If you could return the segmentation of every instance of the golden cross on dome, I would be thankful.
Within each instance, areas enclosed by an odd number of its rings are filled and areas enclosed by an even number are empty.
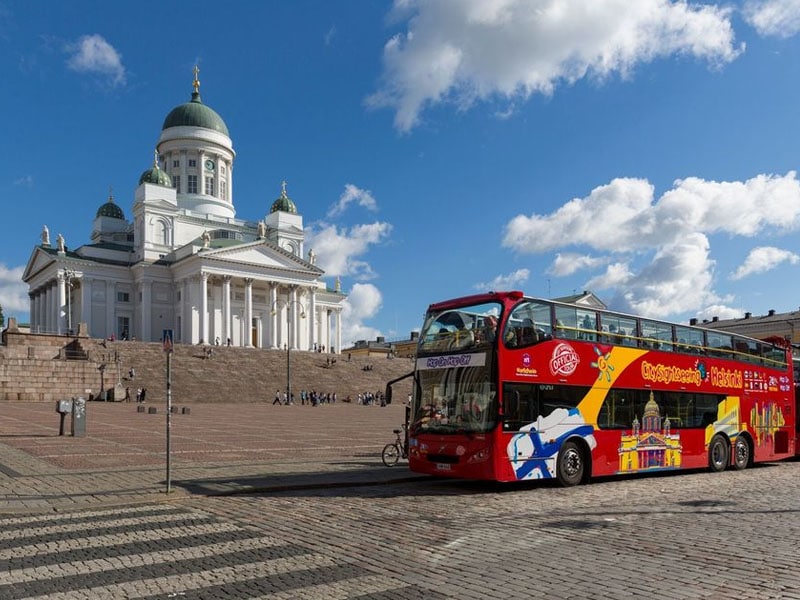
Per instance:
[[[196,64],[193,69],[194,77],[193,86],[195,93],[199,93],[200,81],[198,80],[199,68]]]
[[[154,167],[158,167],[159,156],[157,148],[155,149],[154,150]]]
[[[287,183],[284,179],[281,183],[282,187],[282,196],[286,196],[286,187]]]

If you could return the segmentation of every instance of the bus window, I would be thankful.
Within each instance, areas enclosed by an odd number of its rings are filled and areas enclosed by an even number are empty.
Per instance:
[[[540,302],[524,301],[516,306],[510,314],[506,324],[503,339],[508,347],[516,348],[528,346],[552,338],[552,333],[550,305]]]
[[[703,332],[697,329],[685,326],[681,326],[675,325],[675,334],[677,343],[676,347],[677,351],[692,354],[700,354],[704,353],[704,345]]]
[[[631,317],[624,317],[612,314],[607,314],[603,313],[601,316],[601,341],[605,343],[619,345],[631,346],[635,347],[637,344],[637,334],[636,319]]]
[[[546,384],[505,383],[503,387],[504,424],[502,429],[515,431],[527,426],[535,424],[540,417],[546,417],[558,409],[570,409],[575,408],[588,392],[590,388],[581,386],[566,386]]]
[[[666,351],[673,351],[673,342],[672,325],[665,323],[641,319],[641,331],[640,346],[644,348],[648,348]]]
[[[633,411],[636,392],[635,390],[612,389],[608,393],[598,415],[598,426],[602,429],[630,429],[635,415]]]
[[[577,339],[578,328],[577,311],[575,307],[555,306],[555,313],[556,321],[555,334],[558,338]]]
[[[582,340],[591,341],[597,341],[597,312],[581,309],[577,309],[576,313],[578,328],[577,337]]]
[[[714,331],[708,331],[707,336],[709,351],[709,355],[727,358],[731,358],[733,349],[732,342],[732,336],[729,334],[725,334]]]

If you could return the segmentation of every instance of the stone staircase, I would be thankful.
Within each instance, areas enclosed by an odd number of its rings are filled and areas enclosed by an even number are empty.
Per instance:
[[[129,341],[108,341],[60,336],[38,336],[30,334],[17,334],[9,345],[0,347],[0,401],[49,401],[78,396],[100,398],[101,382],[109,397],[123,398],[127,387],[135,400],[137,388],[147,388],[146,403],[162,402],[166,399],[167,359],[161,344]],[[287,379],[287,351],[218,346],[191,346],[176,344],[170,360],[172,404],[202,402],[273,402],[276,390],[285,391]],[[339,355],[300,351],[290,351],[291,384],[296,403],[300,402],[299,391],[336,392],[339,402],[350,395],[354,402],[358,393],[384,391],[386,383],[411,371],[413,364],[410,359],[393,359]],[[395,401],[405,400],[411,389],[411,377],[394,386]],[[131,367],[135,370],[135,378],[128,378]]]

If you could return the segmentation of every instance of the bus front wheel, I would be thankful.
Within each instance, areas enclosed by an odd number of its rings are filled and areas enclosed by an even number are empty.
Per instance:
[[[575,442],[567,441],[561,448],[558,455],[556,468],[557,470],[556,475],[560,484],[565,487],[572,486],[579,484],[584,479],[585,465],[584,455],[581,450]]]
[[[719,472],[724,470],[727,468],[729,460],[729,444],[724,437],[717,435],[711,441],[708,448],[709,466],[710,470],[714,472]]]

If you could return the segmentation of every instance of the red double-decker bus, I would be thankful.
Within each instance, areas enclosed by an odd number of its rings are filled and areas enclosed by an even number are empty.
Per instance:
[[[795,454],[795,392],[790,348],[725,332],[529,297],[515,291],[482,294],[431,304],[419,337],[408,431],[409,462],[412,471],[451,477],[505,481],[554,478],[563,485],[576,485],[592,477],[707,467],[711,470],[744,469],[755,462],[781,460]]]

